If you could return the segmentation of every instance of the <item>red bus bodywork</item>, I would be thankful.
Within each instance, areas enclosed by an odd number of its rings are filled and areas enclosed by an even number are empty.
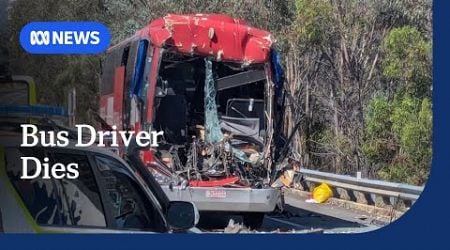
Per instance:
[[[111,47],[108,51],[107,58],[104,65],[100,87],[100,117],[110,126],[115,125],[118,129],[139,131],[152,124],[155,116],[154,98],[158,72],[163,51],[167,50],[184,55],[207,57],[215,61],[235,63],[246,66],[256,64],[269,64],[272,45],[272,38],[269,32],[252,27],[242,20],[223,15],[214,14],[170,15],[155,20],[132,36]],[[147,42],[145,54],[151,59],[142,64],[147,70],[140,69],[145,72],[143,84],[147,87],[140,87],[144,93],[140,93],[144,104],[138,107],[134,104],[129,90],[132,80],[136,75],[135,69],[140,61],[139,56],[139,50],[143,40]],[[142,156],[146,164],[162,164],[158,161],[149,150]],[[267,78],[270,78],[270,67],[266,67]]]

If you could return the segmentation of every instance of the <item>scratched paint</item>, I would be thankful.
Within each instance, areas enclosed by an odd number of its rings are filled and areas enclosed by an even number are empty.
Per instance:
[[[229,61],[247,64],[268,62],[270,51],[272,44],[272,37],[270,33],[250,26],[244,21],[239,19],[235,19],[225,15],[211,14],[177,15],[170,14],[162,18],[157,19],[145,28],[137,32],[137,35],[141,37],[149,37],[154,46],[161,47],[170,47],[180,53],[192,55],[209,56],[214,58],[218,61]]]

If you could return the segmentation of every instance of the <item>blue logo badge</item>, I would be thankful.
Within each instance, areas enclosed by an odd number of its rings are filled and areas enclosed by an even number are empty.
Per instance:
[[[23,49],[32,54],[97,54],[102,52],[108,48],[110,41],[110,34],[107,28],[103,24],[96,22],[31,22],[22,28],[20,35],[20,43]]]

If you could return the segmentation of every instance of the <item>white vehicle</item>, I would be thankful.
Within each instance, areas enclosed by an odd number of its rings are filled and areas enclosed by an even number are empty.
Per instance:
[[[180,201],[170,202],[156,181],[143,168],[138,155],[139,149],[131,147],[127,156],[124,160],[108,150],[96,147],[78,148],[72,145],[62,148],[46,148],[42,147],[28,148],[20,148],[21,138],[19,134],[9,128],[7,133],[0,134],[0,232],[16,232],[112,233],[156,232],[161,233],[187,231],[194,228],[199,218],[198,210],[193,203]],[[35,157],[42,161],[47,156],[50,166],[56,162],[64,164],[78,163],[79,176],[77,179],[46,179],[39,177],[35,179],[29,180],[19,178],[23,167],[20,156]],[[28,171],[32,171],[37,166],[28,166]]]

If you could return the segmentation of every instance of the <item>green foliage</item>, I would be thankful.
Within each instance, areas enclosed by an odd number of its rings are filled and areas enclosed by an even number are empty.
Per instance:
[[[432,152],[431,142],[432,120],[432,113],[430,100],[427,98],[420,100],[409,95],[397,95],[391,103],[384,97],[375,97],[370,103],[366,123],[366,139],[362,147],[364,154],[371,163],[383,164],[384,167],[379,171],[379,176],[384,179],[403,182],[407,182],[413,184],[422,184],[427,178],[431,162]]]
[[[331,23],[333,22],[332,18],[332,14],[333,8],[330,2],[325,0],[312,1],[308,0],[296,0],[295,4],[297,12],[296,25],[294,29],[296,33],[297,39],[299,39],[302,44],[298,44],[301,46],[315,45],[319,45],[327,41],[331,36],[331,32],[330,27],[332,27]]]
[[[367,122],[367,132],[369,136],[379,136],[384,137],[388,135],[390,131],[390,127],[391,125],[390,121],[391,111],[391,106],[387,98],[383,96],[377,96],[372,99],[368,106],[368,111],[366,116]]]
[[[427,168],[423,168],[417,167],[414,162],[410,160],[410,156],[403,154],[397,154],[393,159],[392,163],[387,167],[382,168],[378,173],[378,176],[382,179],[399,182],[411,184],[416,185],[424,185],[428,179],[429,173],[429,165]]]
[[[392,115],[392,105],[386,97],[382,96],[376,96],[371,100],[369,104],[366,118],[365,139],[361,146],[363,154],[365,155],[370,163],[381,163],[386,165],[396,152],[394,141],[390,140],[392,137],[392,133],[391,128],[392,124],[390,120]]]
[[[402,24],[406,23],[411,26],[417,27],[419,31],[423,32],[427,39],[431,39],[432,23],[432,12],[430,11],[432,7],[432,1],[428,0],[405,0],[399,1],[390,2],[391,13],[395,14],[400,19]]]
[[[382,164],[382,168],[378,172],[379,177],[384,179],[415,184],[423,184],[428,177],[432,154],[431,136],[432,130],[431,87],[431,43],[416,27],[408,26],[402,26],[391,30],[383,41],[384,59],[382,65],[384,76],[395,84],[396,93],[391,101],[384,97],[376,97],[370,101],[366,121],[366,137],[361,149],[371,164]]]
[[[383,72],[385,76],[392,79],[406,82],[407,91],[419,97],[429,95],[431,80],[431,41],[425,39],[425,38],[416,28],[409,26],[399,27],[391,30],[384,40],[383,47],[385,53],[385,57],[383,65]]]
[[[381,178],[387,180],[403,182],[414,184],[423,184],[428,177],[432,154],[431,140],[432,122],[432,118],[431,103],[429,98],[425,98],[420,100],[409,95],[402,95],[398,94],[391,103],[386,97],[380,96],[374,97],[369,104],[366,119],[365,139],[362,145],[362,151],[371,164],[383,164],[378,174]]]
[[[392,115],[389,122],[392,122],[393,131],[397,134],[401,134],[404,127],[406,125],[411,121],[414,120],[414,116],[418,107],[418,100],[409,96],[404,96],[400,94],[394,98]]]
[[[402,113],[402,118],[408,117],[402,122],[400,118],[399,121],[395,121],[393,127],[396,127],[398,138],[399,136],[400,146],[403,151],[412,158],[413,162],[419,165],[428,164],[431,162],[431,148],[432,114],[430,102],[428,98],[423,99],[421,102],[412,100],[412,97],[405,97],[401,104],[408,103],[405,105],[401,105],[394,110],[394,113]],[[411,103],[417,103],[416,107],[411,111]]]

